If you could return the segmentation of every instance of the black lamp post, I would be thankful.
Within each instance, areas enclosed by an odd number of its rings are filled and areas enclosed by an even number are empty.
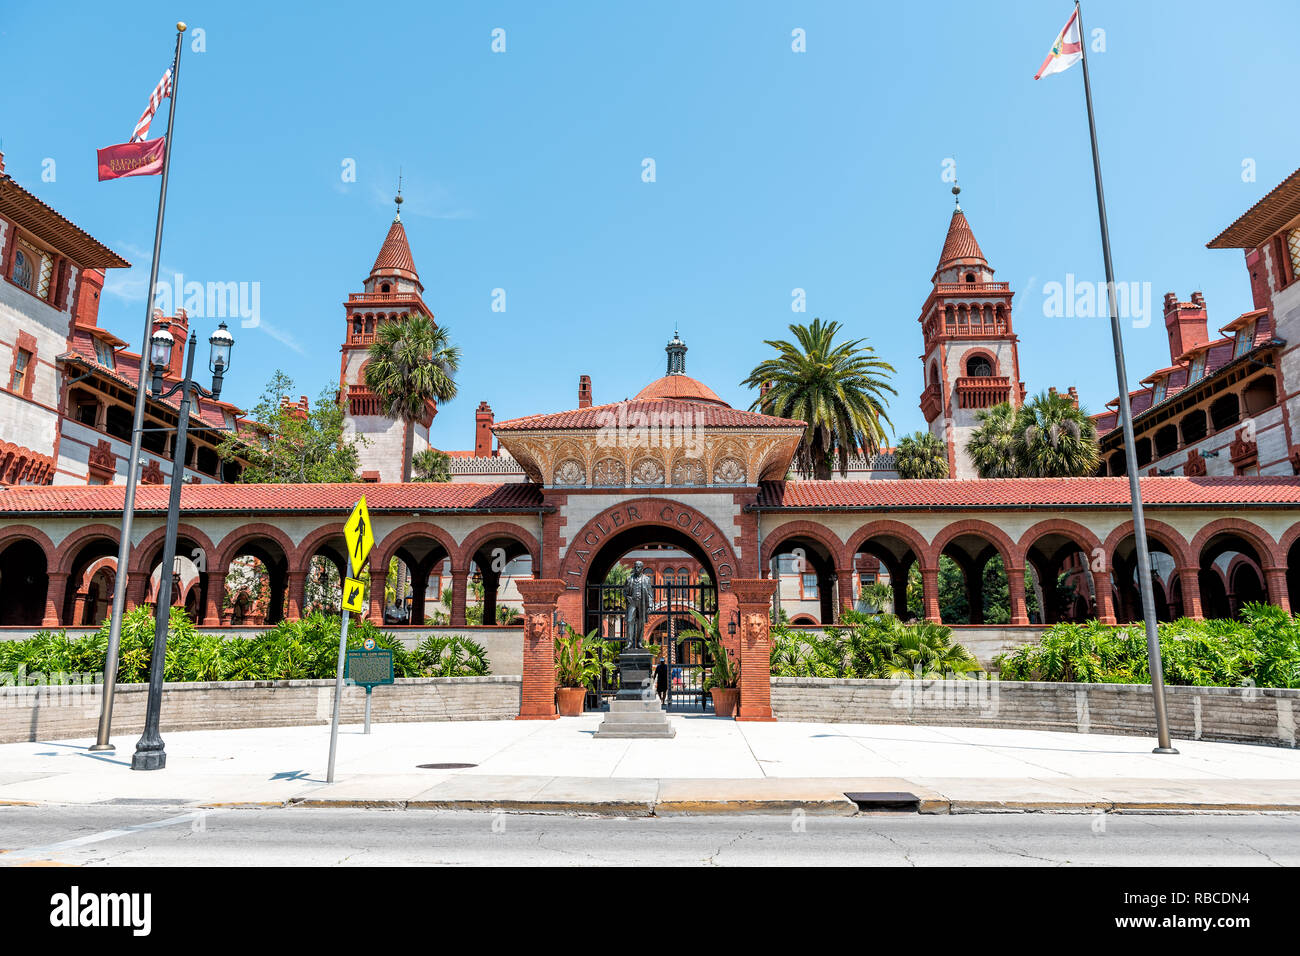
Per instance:
[[[224,373],[229,367],[233,338],[223,321],[210,338],[210,369],[213,375],[211,390],[205,389],[192,380],[197,338],[191,333],[184,378],[163,391],[163,372],[169,366],[175,339],[164,326],[151,336],[149,360],[152,368],[152,392],[155,398],[166,398],[180,391],[177,430],[170,483],[169,502],[156,608],[155,640],[152,654],[145,726],[131,762],[132,770],[159,770],[166,766],[164,743],[158,730],[173,582],[173,574],[168,573],[175,565],[181,489],[184,482],[188,423],[192,392],[215,400],[220,397]]]

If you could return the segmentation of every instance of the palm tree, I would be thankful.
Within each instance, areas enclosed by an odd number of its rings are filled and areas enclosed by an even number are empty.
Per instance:
[[[901,478],[910,479],[922,479],[945,478],[949,475],[946,445],[931,432],[918,431],[901,439],[895,450],[896,468]]]
[[[429,316],[414,314],[402,319],[381,323],[369,351],[369,361],[365,368],[365,382],[379,400],[385,416],[404,423],[402,482],[411,482],[413,459],[414,424],[424,418],[429,401],[448,402],[456,396],[457,388],[454,377],[459,365],[460,349],[452,344],[447,327],[437,327]],[[402,563],[396,582],[395,596],[400,607],[405,598],[406,568]]]
[[[1018,454],[1019,446],[1016,414],[1009,403],[1004,402],[978,412],[979,423],[966,444],[967,454],[981,478],[1004,478],[1021,476],[1021,469]]]
[[[1099,463],[1099,449],[1095,423],[1070,397],[1053,392],[1038,394],[1021,408],[1017,417],[1017,426],[1022,474],[1029,477],[1083,477],[1095,474]]]
[[[432,448],[426,448],[412,457],[412,468],[414,480],[420,482],[451,482],[450,461],[450,456],[445,452]]]
[[[403,482],[411,481],[413,450],[414,424],[424,418],[429,400],[445,404],[458,394],[454,376],[459,367],[460,349],[451,343],[447,327],[437,327],[430,317],[417,314],[403,319],[381,323],[377,331],[375,342],[369,347],[369,361],[365,370],[366,383],[380,401],[384,415],[404,424]]]
[[[847,473],[850,454],[877,454],[885,434],[881,421],[893,426],[886,413],[884,393],[897,394],[882,373],[893,374],[894,368],[876,356],[875,350],[861,339],[835,344],[841,325],[815,318],[810,326],[792,324],[788,327],[798,341],[764,340],[778,355],[757,365],[742,384],[754,389],[770,383],[768,391],[750,405],[751,410],[806,422],[806,430],[794,457],[800,475],[829,480],[836,458],[842,475]]]

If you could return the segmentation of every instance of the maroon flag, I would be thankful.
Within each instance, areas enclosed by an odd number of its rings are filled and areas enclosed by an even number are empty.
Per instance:
[[[98,164],[98,179],[102,181],[138,175],[156,175],[162,172],[166,148],[164,136],[154,140],[114,145],[97,150]]]

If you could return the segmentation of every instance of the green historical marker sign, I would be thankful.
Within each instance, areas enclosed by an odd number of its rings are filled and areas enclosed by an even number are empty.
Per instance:
[[[374,686],[394,684],[393,663],[393,652],[389,650],[364,650],[348,649],[346,657],[345,678],[357,685],[364,686],[368,695]]]

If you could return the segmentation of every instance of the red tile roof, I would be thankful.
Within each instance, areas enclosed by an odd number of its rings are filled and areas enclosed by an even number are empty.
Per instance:
[[[493,431],[556,430],[576,430],[608,427],[625,423],[630,427],[642,427],[636,416],[645,415],[645,424],[655,427],[669,427],[669,422],[680,423],[680,427],[749,428],[804,428],[803,422],[701,402],[660,399],[634,399],[558,413],[529,416],[496,423]],[[662,416],[682,416],[664,422]]]
[[[536,511],[543,503],[537,486],[526,483],[464,483],[359,484],[185,484],[181,491],[182,512],[231,512],[249,515],[262,512],[336,513],[341,521],[364,493],[370,511]],[[42,487],[18,486],[0,490],[0,514],[29,513],[121,514],[125,485],[55,485]],[[168,485],[149,485],[137,487],[136,512],[165,513],[170,489]]]
[[[963,211],[958,207],[953,214],[936,271],[941,270],[957,263],[970,264],[980,263],[987,266],[987,262],[975,238]]]
[[[953,509],[972,508],[995,509],[1034,507],[1130,507],[1127,478],[1117,478],[914,480],[763,482],[757,504],[762,509]],[[1196,505],[1300,505],[1300,477],[1156,477],[1139,479],[1144,504],[1155,506]]]
[[[371,275],[382,274],[395,275],[418,282],[419,279],[410,249],[407,237],[400,219],[395,219],[392,224],[371,271]]]
[[[634,400],[678,400],[710,403],[730,407],[713,390],[699,380],[683,374],[670,374],[654,381],[637,393]]]

